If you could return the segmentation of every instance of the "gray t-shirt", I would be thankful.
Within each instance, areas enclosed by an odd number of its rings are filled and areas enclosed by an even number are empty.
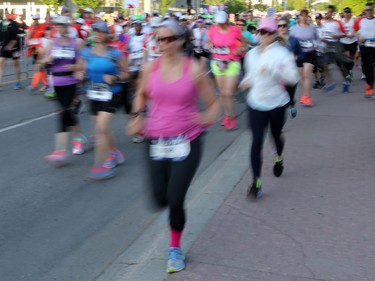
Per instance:
[[[311,52],[315,51],[315,48],[318,38],[316,27],[314,25],[310,25],[306,27],[301,27],[300,25],[296,25],[291,28],[290,35],[294,36],[299,42],[302,48],[303,52]]]

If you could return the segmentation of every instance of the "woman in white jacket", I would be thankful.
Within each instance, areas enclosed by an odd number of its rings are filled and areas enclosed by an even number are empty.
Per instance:
[[[261,38],[260,44],[246,54],[244,65],[245,69],[245,76],[240,85],[241,89],[249,88],[247,99],[247,103],[249,107],[249,126],[253,136],[251,148],[251,164],[254,180],[248,191],[248,195],[252,195],[256,198],[262,197],[261,178],[262,155],[261,155],[265,133],[269,124],[275,144],[277,153],[273,170],[275,176],[280,177],[283,171],[283,156],[284,140],[282,136],[282,129],[285,123],[285,119],[286,109],[290,99],[288,94],[284,87],[286,85],[295,85],[300,79],[297,66],[292,54],[289,50],[278,42],[277,31],[277,24],[275,19],[267,18],[263,20],[258,28]]]

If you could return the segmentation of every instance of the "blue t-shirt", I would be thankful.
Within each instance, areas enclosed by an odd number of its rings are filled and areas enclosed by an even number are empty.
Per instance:
[[[248,31],[243,31],[242,33],[243,37],[244,37],[250,42],[253,44],[255,43],[252,33]]]
[[[121,59],[122,54],[119,50],[109,47],[105,56],[99,56],[93,53],[91,48],[87,47],[80,51],[80,57],[84,58],[87,62],[86,69],[86,75],[89,83],[93,82],[94,83],[106,83],[103,79],[103,75],[118,75],[120,71],[119,69],[119,65],[117,64]],[[110,86],[112,93],[120,93],[122,90],[122,86],[119,84],[113,84]]]

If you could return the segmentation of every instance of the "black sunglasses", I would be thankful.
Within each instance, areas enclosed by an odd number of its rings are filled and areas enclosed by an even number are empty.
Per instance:
[[[157,42],[160,43],[162,42],[169,43],[173,42],[179,39],[180,37],[175,35],[174,36],[162,37],[157,38]]]
[[[289,25],[285,24],[280,24],[279,23],[278,28],[282,28],[280,27],[285,28]]]
[[[270,32],[262,29],[261,28],[258,32],[262,35],[270,34]]]

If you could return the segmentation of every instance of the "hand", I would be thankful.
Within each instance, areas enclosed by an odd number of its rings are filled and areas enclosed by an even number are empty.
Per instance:
[[[240,91],[244,91],[250,88],[250,86],[251,86],[249,81],[245,80],[242,80],[238,86],[238,88]]]
[[[77,71],[79,72],[75,72],[74,77],[79,80],[82,81],[85,79],[85,72],[83,71]]]
[[[74,65],[76,64],[68,64],[64,66],[67,71],[74,71],[76,66]]]
[[[127,128],[127,134],[130,135],[134,135],[142,131],[144,126],[144,121],[143,116],[139,115],[138,116],[132,119],[131,120]]]
[[[113,82],[114,82],[118,79],[117,76],[111,75],[103,75],[103,80],[108,84],[113,84]]]

